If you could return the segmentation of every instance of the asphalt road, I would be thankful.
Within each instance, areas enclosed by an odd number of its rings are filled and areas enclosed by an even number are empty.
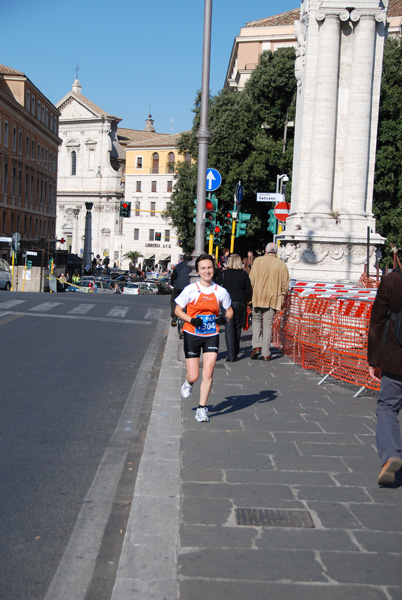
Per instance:
[[[97,600],[109,598],[118,562],[140,457],[169,325],[169,296],[118,296],[106,294],[41,294],[0,292],[0,558],[0,599],[5,600],[68,600],[82,598]]]

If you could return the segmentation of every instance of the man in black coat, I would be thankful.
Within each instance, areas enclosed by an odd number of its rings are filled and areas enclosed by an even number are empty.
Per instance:
[[[393,322],[390,313],[399,313],[402,309],[402,274],[399,270],[382,277],[373,306],[371,314],[368,342],[368,351],[369,373],[374,380],[381,381],[381,388],[376,411],[377,416],[376,437],[378,455],[381,461],[382,469],[378,478],[379,485],[389,485],[394,483],[397,472],[400,478],[402,463],[402,449],[399,419],[399,412],[402,406],[402,347],[394,335]]]
[[[170,304],[171,306],[171,326],[174,327],[177,325],[175,312],[176,304],[175,299],[179,296],[182,291],[190,282],[190,274],[192,267],[188,265],[192,257],[190,253],[185,253],[183,259],[181,263],[177,264],[171,275],[171,283],[173,287]]]

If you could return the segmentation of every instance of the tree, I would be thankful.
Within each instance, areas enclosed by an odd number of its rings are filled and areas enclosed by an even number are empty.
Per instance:
[[[373,212],[377,220],[377,231],[387,239],[382,250],[384,256],[382,264],[392,265],[393,262],[390,243],[394,244],[397,248],[402,248],[402,174],[401,170],[402,156],[402,41],[394,38],[388,38],[385,43],[378,130],[374,191]]]
[[[138,251],[129,251],[123,255],[123,258],[125,258],[129,260],[130,262],[130,268],[135,266],[136,262],[139,259],[137,258],[143,257],[143,254]]]
[[[247,235],[236,239],[235,250],[243,254],[249,248],[262,250],[270,238],[267,230],[268,210],[271,206],[256,201],[257,192],[275,192],[277,175],[285,171],[290,177],[293,151],[293,140],[289,138],[285,150],[283,141],[285,120],[294,118],[296,83],[294,73],[294,48],[286,48],[274,52],[262,52],[260,61],[243,90],[235,92],[223,90],[210,99],[209,116],[209,127],[211,134],[209,148],[208,165],[218,170],[222,175],[222,185],[217,191],[219,203],[219,221],[223,223],[223,213],[233,209],[233,199],[236,183],[241,180],[244,188],[242,211],[253,214],[247,229]],[[195,228],[193,222],[197,183],[197,163],[178,163],[175,190],[172,195],[172,204],[166,216],[170,217],[178,231],[185,251],[193,251]],[[197,161],[198,147],[196,136],[199,126],[200,94],[195,101],[193,128],[181,137],[178,148],[183,152],[190,151],[193,161]],[[229,246],[229,237],[222,236],[221,246]]]

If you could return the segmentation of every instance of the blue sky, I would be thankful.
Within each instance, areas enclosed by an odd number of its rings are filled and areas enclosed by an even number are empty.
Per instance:
[[[150,108],[156,130],[165,133],[184,131],[192,126],[194,100],[201,83],[204,0],[180,0],[160,1],[120,0],[116,2],[101,0],[71,0],[61,3],[50,0],[16,0],[2,4],[2,26],[0,63],[21,71],[55,104],[71,89],[75,76],[74,68],[78,64],[82,93],[104,110],[121,118],[120,127],[143,129]],[[212,94],[216,94],[223,86],[234,39],[246,22],[253,21],[299,7],[300,0],[251,0],[213,0],[210,87]]]

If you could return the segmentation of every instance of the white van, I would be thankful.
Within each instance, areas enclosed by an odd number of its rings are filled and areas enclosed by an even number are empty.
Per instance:
[[[0,289],[2,289],[8,291],[10,290],[12,281],[11,274],[11,269],[9,265],[5,260],[0,258]]]

